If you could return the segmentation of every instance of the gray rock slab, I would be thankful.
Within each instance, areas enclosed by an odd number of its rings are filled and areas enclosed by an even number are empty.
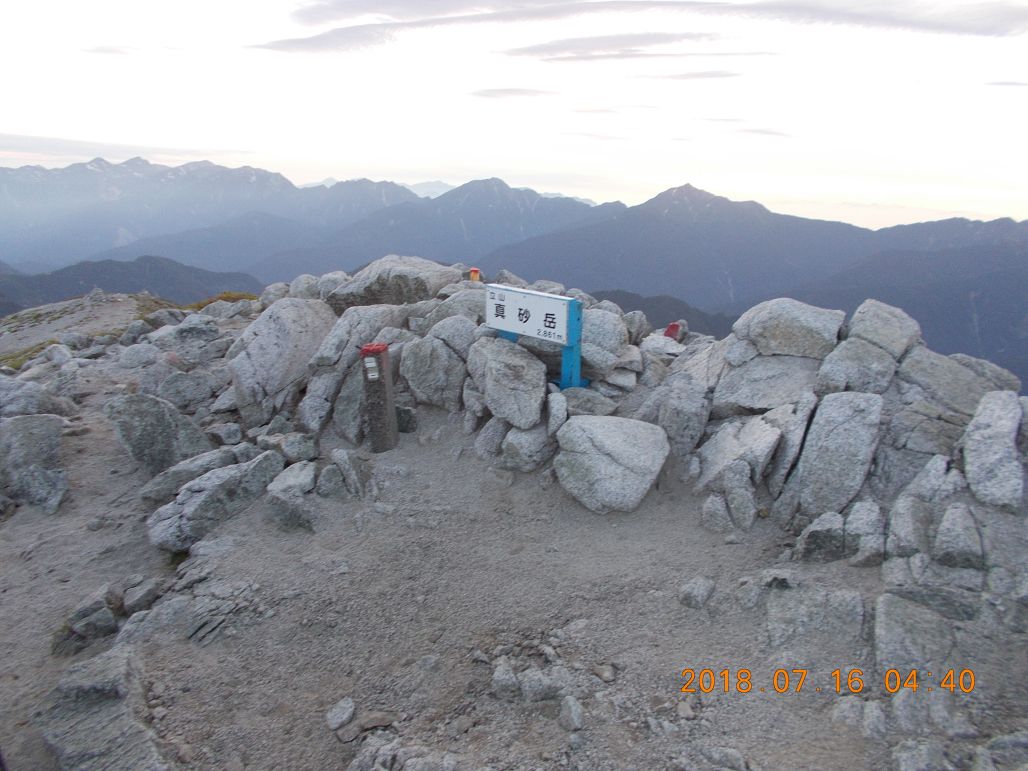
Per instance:
[[[772,409],[761,416],[764,422],[778,429],[781,433],[780,440],[766,470],[766,484],[772,497],[777,498],[783,489],[787,476],[793,469],[803,444],[809,424],[811,415],[817,404],[817,397],[808,392],[795,404],[785,405]]]
[[[806,515],[814,517],[828,511],[842,511],[858,493],[864,482],[877,446],[883,399],[880,395],[846,392],[825,396],[818,407],[808,433],[796,470],[800,486],[800,508]]]
[[[213,445],[200,428],[168,402],[159,398],[143,394],[133,394],[113,398],[104,405],[104,412],[114,425],[116,434],[124,447],[135,460],[143,465],[149,474],[155,475],[185,459],[213,449]]]
[[[845,316],[843,311],[822,309],[787,298],[777,298],[759,304],[744,313],[733,325],[733,331],[738,338],[750,341],[762,355],[783,355],[823,359],[835,348]]]
[[[140,491],[140,499],[153,506],[161,505],[173,499],[185,484],[212,470],[237,463],[235,452],[231,448],[222,447],[186,459],[163,471],[148,481]]]
[[[949,354],[949,358],[966,367],[992,383],[996,390],[1003,390],[1020,392],[1022,385],[1021,380],[1013,373],[987,360],[960,353]]]
[[[569,419],[556,435],[561,449],[554,462],[555,471],[563,488],[586,507],[598,513],[634,510],[654,483],[670,451],[670,445],[663,429],[655,425],[623,418],[596,416],[576,416]]]
[[[617,402],[604,396],[596,391],[588,388],[572,387],[561,391],[566,403],[568,417],[583,415],[597,415],[604,416],[612,414],[618,407]]]
[[[538,468],[550,458],[556,450],[557,443],[549,434],[545,422],[530,429],[511,428],[506,434],[501,444],[499,463],[502,468],[525,472],[530,472]]]
[[[954,648],[954,634],[952,626],[945,618],[918,604],[890,594],[883,594],[877,600],[875,606],[874,637],[876,663],[880,672],[893,668],[903,671],[917,670],[942,666]]]
[[[848,339],[860,339],[879,347],[898,361],[921,339],[921,329],[917,322],[902,310],[873,299],[868,299],[863,302],[854,313],[847,326]]]
[[[60,397],[52,393],[39,383],[15,378],[0,374],[0,417],[13,417],[21,415],[50,414],[69,416],[77,414],[78,409],[70,399]]]
[[[516,427],[524,429],[530,428],[539,422],[546,393],[546,367],[542,362],[523,348],[509,341],[498,338],[481,338],[471,347],[468,359],[468,369],[483,395],[486,404],[493,415],[504,419]]]
[[[721,488],[720,481],[725,471],[734,463],[741,460],[749,467],[752,481],[759,482],[777,446],[781,436],[780,430],[766,422],[759,416],[753,416],[745,419],[726,421],[720,425],[714,435],[699,448],[702,471],[696,485],[701,490]]]
[[[1010,391],[992,391],[983,396],[971,421],[967,427],[962,441],[965,477],[977,500],[991,505],[1019,508],[1024,496],[1022,458],[1017,446],[1018,431],[1022,418],[1021,406],[1017,393]]]
[[[61,467],[60,452],[61,437],[65,426],[65,419],[56,415],[24,415],[0,419],[0,490],[16,502],[39,506],[50,515],[57,511],[68,490],[68,484],[65,472]]]
[[[476,339],[477,324],[466,316],[456,315],[441,320],[430,328],[428,334],[443,341],[446,345],[463,359],[467,359],[471,346]]]
[[[432,336],[426,337],[406,344],[399,370],[400,375],[406,380],[411,392],[419,403],[429,404],[441,407],[451,412],[460,410],[463,388],[467,373],[464,361],[458,353],[441,338]],[[470,327],[469,334],[473,336],[474,325],[463,319]]]
[[[682,458],[693,451],[702,437],[710,414],[710,403],[705,384],[696,381],[689,374],[679,373],[668,377],[663,386],[665,394],[657,412],[657,424],[665,430],[674,452]]]
[[[438,291],[447,285],[461,281],[460,270],[417,257],[390,255],[372,262],[328,295],[327,302],[338,315],[351,307],[361,305],[414,303],[434,297]]]
[[[198,371],[190,372],[175,372],[168,376],[158,388],[157,395],[169,402],[179,409],[185,411],[192,411],[202,402],[213,396],[213,389],[210,377],[204,372]]]
[[[947,507],[935,535],[931,555],[936,562],[949,567],[981,570],[985,567],[983,550],[979,530],[970,508],[964,503],[954,502]]]
[[[323,301],[284,298],[266,310],[246,328],[235,344],[236,354],[230,362],[238,409],[245,425],[252,426],[263,425],[294,397],[306,382],[308,375],[307,364],[337,320],[331,310]]]
[[[921,344],[913,348],[902,361],[897,374],[900,379],[921,389],[925,399],[947,410],[951,410],[967,416],[973,415],[982,396],[996,389],[992,383],[961,363],[941,354],[931,351]]]
[[[781,355],[769,356],[758,356],[737,367],[728,367],[723,371],[714,391],[712,413],[713,417],[724,417],[758,411],[766,411],[782,405],[796,403],[814,389],[821,363],[818,359]]]
[[[186,484],[173,501],[156,510],[147,520],[150,541],[159,548],[173,552],[185,551],[224,521],[240,512],[264,493],[267,486],[284,469],[284,458],[276,451],[267,451],[249,462],[215,469]]]
[[[118,645],[90,659],[74,664],[63,673],[56,687],[49,695],[35,720],[62,769],[104,769],[108,771],[169,771],[174,767],[158,750],[158,739],[135,715],[146,710],[142,668],[129,645]]]
[[[897,367],[896,361],[888,352],[868,342],[855,337],[842,341],[824,360],[818,373],[816,385],[816,391],[821,394],[845,391],[857,391],[882,394],[887,390]]]

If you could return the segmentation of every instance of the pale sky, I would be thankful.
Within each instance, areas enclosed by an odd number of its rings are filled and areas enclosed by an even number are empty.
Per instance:
[[[909,0],[583,0],[174,0],[33,0],[0,6],[0,72],[4,72],[0,129],[0,166],[60,166],[101,156],[115,162],[138,155],[171,165],[202,158],[231,166],[249,165],[277,171],[300,185],[328,177],[450,182],[497,176],[514,185],[633,205],[685,182],[736,200],[756,200],[779,212],[841,220],[874,227],[953,216],[1028,219],[1028,2],[916,2]]]

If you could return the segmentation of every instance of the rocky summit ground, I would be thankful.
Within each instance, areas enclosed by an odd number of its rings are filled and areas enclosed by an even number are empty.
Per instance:
[[[559,350],[543,342],[498,340],[484,323],[484,289],[460,267],[390,256],[351,276],[338,272],[269,286],[259,300],[218,301],[198,312],[153,307],[113,312],[130,301],[93,294],[88,304],[98,326],[52,329],[52,314],[21,312],[0,383],[0,753],[12,769],[339,769],[403,771],[513,769],[1016,769],[1028,766],[1028,536],[1025,499],[1026,404],[1016,378],[989,362],[927,350],[915,319],[871,300],[850,317],[782,298],[751,308],[724,339],[652,330],[644,316],[546,281],[532,288],[578,297],[586,308],[583,353],[588,389],[555,389]],[[358,348],[373,341],[388,344],[400,432],[396,448],[375,454],[367,443]],[[518,276],[501,272],[496,281],[524,287]]]

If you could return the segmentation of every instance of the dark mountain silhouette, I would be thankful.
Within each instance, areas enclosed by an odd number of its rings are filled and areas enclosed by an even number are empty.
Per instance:
[[[601,207],[593,207],[572,199],[544,197],[531,190],[512,188],[498,178],[470,182],[432,199],[418,199],[382,209],[328,236],[319,247],[308,249],[296,249],[255,262],[249,272],[268,280],[289,278],[298,272],[321,273],[337,269],[349,270],[357,265],[391,253],[419,256],[451,263],[457,261],[477,261],[500,245],[607,217],[625,208],[622,204],[607,204]]]
[[[116,165],[100,159],[51,170],[36,166],[0,169],[0,254],[6,262],[70,263],[151,236],[213,226],[255,210],[316,226],[337,228],[364,217],[376,209],[417,198],[413,192],[392,183],[361,180],[339,183],[329,188],[298,188],[281,175],[250,167],[231,169],[204,161],[174,167],[152,164],[139,157]]]
[[[0,260],[0,275],[16,275],[21,272],[17,270],[12,266]]]
[[[602,290],[589,293],[598,299],[606,299],[618,304],[624,311],[641,310],[646,314],[648,320],[658,329],[676,320],[685,319],[688,323],[690,331],[724,338],[730,331],[736,317],[719,314],[708,314],[693,307],[677,298],[666,295],[651,296],[645,297],[634,293],[621,290]]]
[[[646,202],[591,223],[500,247],[480,260],[485,271],[507,268],[531,281],[547,275],[570,286],[615,286],[645,295],[668,294],[709,312],[761,291],[773,293],[806,279],[830,274],[867,253],[872,232],[850,225],[775,214],[755,202],[733,202],[687,185],[667,191]]]
[[[225,291],[261,292],[262,284],[251,276],[241,273],[218,273],[180,264],[162,257],[144,256],[130,262],[109,260],[83,262],[46,274],[26,276],[0,276],[0,305],[7,308],[4,313],[79,296],[97,287],[110,292],[134,293],[145,290],[177,303],[192,303]]]
[[[669,294],[705,311],[734,313],[795,288],[832,276],[873,254],[891,250],[923,251],[997,243],[1028,244],[1028,223],[1004,219],[987,222],[954,219],[889,228],[875,231],[838,222],[822,221],[773,213],[756,202],[733,202],[687,185],[668,191],[606,219],[502,246],[478,261],[486,271],[507,268],[531,281],[547,275],[573,286],[615,286],[645,295]]]
[[[1028,385],[1028,244],[1007,242],[931,252],[915,251],[886,252],[866,258],[836,274],[792,289],[786,295],[812,304],[852,311],[866,298],[873,298],[902,308],[921,323],[924,339],[930,347],[944,353],[963,353],[991,360],[1011,370]]]

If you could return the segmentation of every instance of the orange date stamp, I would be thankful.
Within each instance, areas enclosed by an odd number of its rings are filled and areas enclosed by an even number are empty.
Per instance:
[[[828,677],[819,682],[817,677],[811,677],[808,668],[776,669],[768,676],[757,678],[749,668],[695,669],[688,668],[681,671],[681,678],[685,681],[679,690],[683,693],[769,693],[780,694],[808,692],[846,694],[857,694],[874,687],[876,681],[871,674],[857,668],[845,670],[838,668],[830,672]],[[941,671],[887,669],[879,682],[885,694],[894,695],[904,691],[917,692],[921,690],[928,692],[936,690],[948,691],[952,694],[971,694],[977,685],[974,670],[949,668]]]

